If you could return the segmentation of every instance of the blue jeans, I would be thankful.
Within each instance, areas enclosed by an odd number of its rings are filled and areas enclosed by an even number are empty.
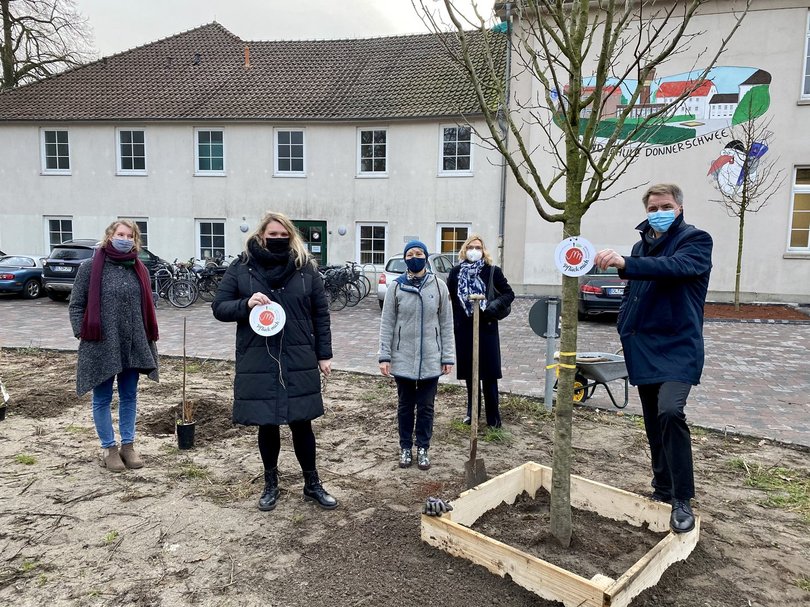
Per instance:
[[[412,449],[415,434],[417,447],[429,448],[433,429],[434,407],[434,401],[438,385],[438,378],[418,380],[395,377],[398,393],[398,424],[400,448],[405,449]]]
[[[137,388],[139,377],[138,371],[134,369],[126,369],[117,375],[118,383],[119,405],[119,430],[122,444],[133,443],[135,438],[135,429],[137,402]],[[112,419],[111,408],[114,376],[93,388],[92,404],[93,408],[93,417],[96,429],[102,448],[114,447],[116,443]]]

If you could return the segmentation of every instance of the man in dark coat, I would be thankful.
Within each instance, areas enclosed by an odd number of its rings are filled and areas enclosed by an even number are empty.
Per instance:
[[[610,249],[600,251],[593,261],[602,269],[617,267],[620,276],[629,279],[617,322],[630,382],[638,387],[652,459],[654,499],[672,502],[671,528],[677,533],[690,532],[696,524],[689,500],[695,496],[690,434],[684,411],[687,398],[692,386],[699,384],[704,362],[703,313],[711,267],[712,239],[709,234],[683,221],[683,191],[675,184],[659,184],[649,188],[642,198],[648,218],[637,226],[642,238],[633,248],[630,256],[622,256]]]

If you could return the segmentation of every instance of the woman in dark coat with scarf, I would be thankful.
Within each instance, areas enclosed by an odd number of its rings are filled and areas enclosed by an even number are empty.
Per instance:
[[[457,378],[465,380],[467,389],[467,413],[463,423],[470,424],[472,412],[472,394],[473,302],[469,301],[469,295],[480,294],[488,298],[479,303],[481,308],[479,332],[479,378],[482,384],[487,426],[498,429],[502,425],[499,411],[498,390],[497,380],[502,377],[498,321],[495,314],[511,305],[514,298],[514,293],[500,268],[495,265],[480,236],[473,233],[462,245],[459,252],[460,264],[454,267],[449,274],[447,282],[453,309],[457,367]],[[481,399],[479,397],[479,415]]]
[[[158,327],[148,270],[138,258],[141,240],[138,225],[132,220],[118,220],[108,225],[103,239],[90,261],[84,263],[79,267],[71,294],[69,314],[74,335],[80,339],[77,366],[77,393],[81,396],[92,389],[93,418],[102,449],[102,466],[113,472],[141,468],[143,463],[134,446],[137,408],[137,388],[140,375],[144,374],[158,382],[158,357],[155,343],[158,338]],[[113,385],[116,378],[119,398],[118,416],[121,445],[119,450],[115,438],[111,409]]]
[[[258,504],[259,510],[268,511],[275,508],[279,495],[278,482],[278,459],[280,452],[280,425],[289,425],[292,435],[294,450],[304,476],[304,498],[326,509],[336,509],[338,501],[323,488],[316,467],[316,442],[311,421],[324,413],[319,372],[327,377],[331,371],[332,346],[328,304],[322,280],[299,233],[289,218],[282,214],[270,212],[263,219],[259,227],[247,240],[245,251],[229,267],[218,289],[212,306],[214,316],[220,321],[237,323],[233,423],[258,426],[258,445],[264,467],[265,487]],[[283,308],[286,319],[281,331],[267,337],[257,333],[251,328],[250,317],[252,308],[274,302]]]

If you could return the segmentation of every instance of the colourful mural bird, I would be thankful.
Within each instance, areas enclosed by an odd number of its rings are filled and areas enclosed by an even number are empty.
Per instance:
[[[746,154],[747,156],[747,169],[749,178],[754,179],[757,166],[760,160],[768,150],[768,146],[762,142],[754,142],[747,154],[744,144],[738,140],[733,140],[726,144],[720,156],[712,162],[707,175],[712,175],[716,181],[716,185],[721,192],[728,196],[734,195],[746,179]]]

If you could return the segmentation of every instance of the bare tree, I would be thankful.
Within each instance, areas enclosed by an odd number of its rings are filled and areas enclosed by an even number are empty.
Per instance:
[[[721,197],[714,201],[722,204],[729,216],[738,218],[738,238],[734,301],[735,309],[739,311],[740,287],[746,214],[760,211],[779,189],[785,180],[784,170],[776,167],[780,159],[768,153],[772,140],[773,134],[769,127],[771,120],[762,118],[769,104],[768,86],[757,86],[748,91],[740,101],[732,120],[731,137],[720,156],[713,162],[709,170]]]
[[[495,2],[495,9],[508,25],[507,34],[512,70],[507,78],[500,70],[493,36],[487,35],[494,17],[480,13],[474,0],[442,0],[439,11],[431,0],[411,0],[429,28],[446,40],[448,31],[454,34],[454,44],[444,45],[451,58],[463,69],[475,90],[487,131],[476,131],[479,138],[499,151],[518,185],[527,193],[543,221],[562,223],[562,237],[579,236],[582,217],[593,204],[607,199],[607,191],[618,182],[645,146],[658,141],[675,127],[665,125],[686,99],[706,82],[708,74],[746,14],[751,0],[740,0],[725,37],[703,36],[693,22],[700,9],[714,0],[520,0]],[[577,337],[577,278],[562,277],[562,322],[560,370],[555,418],[551,512],[551,531],[561,544],[569,546],[571,537],[570,479],[572,418]],[[666,103],[655,103],[650,95],[657,69],[678,55],[689,58],[692,69],[688,83],[680,95]],[[539,92],[527,95],[514,85],[527,78],[539,85]],[[488,56],[484,62],[478,55],[476,40],[482,39]],[[529,134],[539,129],[544,137],[535,145]],[[622,101],[612,107],[619,93]]]
[[[0,12],[2,16],[2,39],[0,43],[0,61],[2,68],[0,90],[6,90],[47,77],[64,69],[82,64],[92,57],[90,28],[86,20],[79,13],[73,0],[0,0]]]

